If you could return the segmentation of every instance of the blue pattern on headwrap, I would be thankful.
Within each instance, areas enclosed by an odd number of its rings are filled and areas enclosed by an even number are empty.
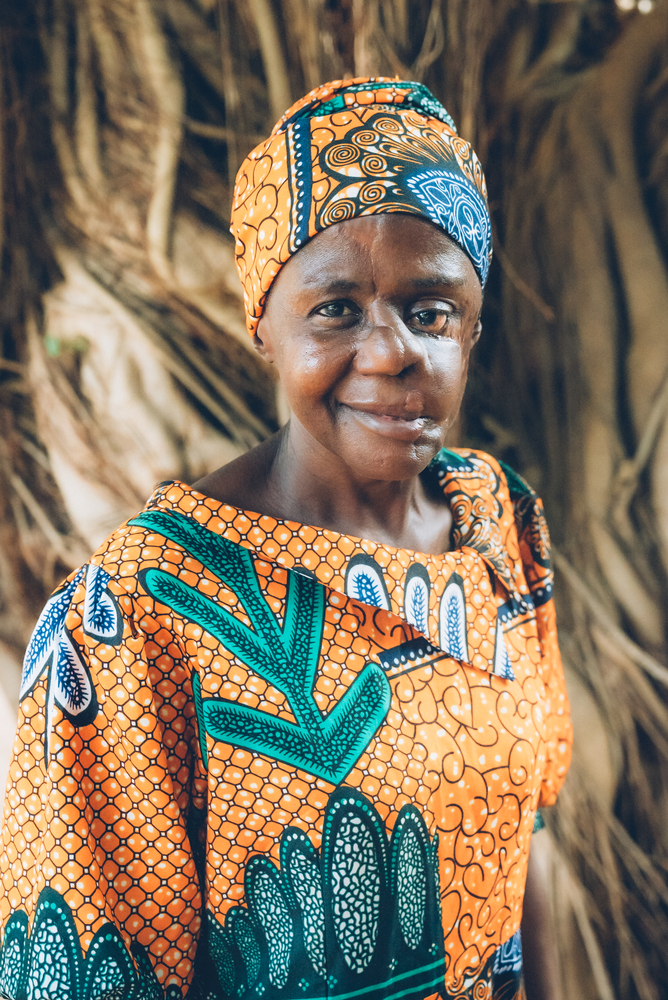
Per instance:
[[[457,174],[441,170],[428,170],[407,179],[405,183],[421,202],[432,221],[447,232],[466,250],[479,274],[484,286],[489,269],[489,248],[491,244],[491,224],[486,204],[473,185]]]

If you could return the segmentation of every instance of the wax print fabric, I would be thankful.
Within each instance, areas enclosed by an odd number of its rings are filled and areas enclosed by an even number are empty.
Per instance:
[[[48,601],[24,658],[19,724],[6,794],[0,862],[0,993],[15,1000],[51,997],[61,1000],[180,1000],[184,997],[212,1000],[354,1000],[519,997],[521,969],[520,919],[528,853],[537,806],[553,804],[570,760],[570,722],[556,637],[548,534],[539,500],[523,481],[481,452],[443,450],[425,473],[439,482],[453,510],[453,551],[426,555],[233,508],[177,482],[160,485],[141,513],[122,526]]]
[[[292,107],[276,125],[270,137],[249,154],[238,172],[233,199],[231,231],[235,238],[237,265],[243,286],[247,325],[251,336],[255,333],[271,284],[285,262],[311,238],[329,226],[360,216],[397,212],[421,215],[445,231],[468,255],[484,287],[491,258],[492,238],[483,171],[470,144],[458,136],[452,119],[424,85],[383,78],[362,78],[351,81],[334,81],[316,89]]]

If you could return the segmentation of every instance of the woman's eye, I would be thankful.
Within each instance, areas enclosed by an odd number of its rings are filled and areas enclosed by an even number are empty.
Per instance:
[[[419,309],[412,313],[409,318],[409,325],[417,329],[421,332],[437,335],[445,331],[452,316],[452,310],[447,308],[445,304],[435,307]]]
[[[327,318],[342,318],[348,316],[354,315],[354,310],[348,302],[336,301],[320,307],[315,311],[316,315],[323,316]]]

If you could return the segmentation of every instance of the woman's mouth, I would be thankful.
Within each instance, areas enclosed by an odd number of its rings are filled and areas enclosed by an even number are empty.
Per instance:
[[[363,404],[341,404],[351,412],[358,421],[371,430],[384,436],[411,442],[416,440],[433,421],[425,414],[392,412],[393,407],[369,407]]]

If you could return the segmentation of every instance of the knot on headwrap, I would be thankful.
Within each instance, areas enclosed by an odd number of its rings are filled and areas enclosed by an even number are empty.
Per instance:
[[[470,144],[458,136],[451,117],[423,84],[382,78],[367,78],[324,84],[293,105],[277,123],[268,139],[249,154],[237,172],[230,229],[235,239],[236,260],[243,287],[248,331],[254,336],[272,282],[285,262],[317,233],[334,224],[365,215],[400,212],[423,216],[439,227],[467,253],[484,287],[491,258],[491,224],[486,202],[486,188],[481,166]]]

